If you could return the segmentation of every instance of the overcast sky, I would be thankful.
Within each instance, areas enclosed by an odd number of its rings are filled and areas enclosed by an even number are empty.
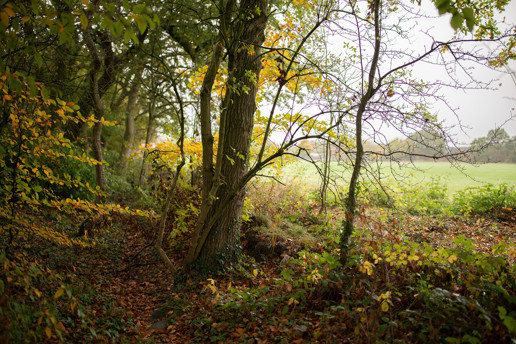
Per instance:
[[[508,75],[504,69],[498,72],[484,68],[478,68],[474,70],[474,76],[484,81],[495,80],[492,85],[496,90],[447,90],[446,94],[451,106],[459,108],[457,113],[466,133],[456,130],[458,142],[468,143],[474,138],[486,135],[489,130],[501,125],[509,119],[512,115],[516,116],[516,85],[514,80]],[[444,15],[435,20],[431,20],[431,32],[436,34],[443,41],[453,36],[453,31],[450,25],[450,15]],[[516,0],[512,0],[506,11],[502,15],[507,23],[516,24]],[[457,120],[449,110],[442,106],[435,107],[441,118],[445,118],[450,124],[456,124]],[[516,136],[516,120],[512,120],[503,126],[510,136]],[[420,65],[417,70],[423,76],[429,72],[424,65]],[[509,66],[516,80],[516,62],[513,61]],[[428,11],[437,15],[437,11],[433,5],[427,2]]]
[[[431,110],[449,126],[455,126],[450,133],[454,138],[455,142],[461,144],[469,144],[473,139],[487,135],[488,131],[502,125],[510,136],[516,136],[516,120],[507,121],[512,116],[516,116],[516,83],[505,69],[494,70],[489,68],[478,66],[468,72],[477,80],[485,82],[492,81],[491,90],[442,88],[440,93],[446,97],[448,104],[434,104]],[[421,7],[414,3],[414,11],[422,11],[423,15],[416,15],[414,21],[408,23],[414,27],[403,27],[409,31],[409,37],[398,35],[393,30],[389,34],[389,42],[391,50],[404,51],[410,56],[417,57],[428,51],[434,41],[445,42],[452,40],[455,33],[450,24],[451,14],[439,16],[434,4],[429,0],[423,0]],[[415,64],[413,77],[432,83],[439,81],[449,82],[447,73],[442,65],[430,64],[422,61]],[[508,26],[516,25],[516,0],[512,0],[506,11],[498,19],[504,19]],[[397,129],[383,125],[374,128],[378,130],[385,136],[388,142],[397,137],[404,138]],[[338,35],[331,38],[330,50],[337,55],[341,52],[342,43]],[[391,65],[380,66],[383,72],[406,62],[393,60]],[[276,142],[283,141],[285,133],[278,132],[273,134],[271,139]],[[308,104],[297,104],[295,111],[310,112]],[[512,62],[509,67],[516,78],[516,62]],[[472,42],[469,49],[477,46],[485,47],[485,43]],[[262,106],[262,113],[267,113],[270,109],[266,106]],[[463,73],[464,81],[469,80]],[[455,109],[455,114],[450,108]]]

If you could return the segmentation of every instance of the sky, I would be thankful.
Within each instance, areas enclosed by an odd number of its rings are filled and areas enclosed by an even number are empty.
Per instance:
[[[477,78],[484,81],[492,80],[492,86],[495,90],[446,90],[446,96],[452,106],[457,109],[457,114],[462,125],[462,130],[454,130],[458,143],[470,143],[474,138],[485,136],[489,130],[502,125],[510,136],[516,136],[516,119],[505,123],[511,116],[516,116],[516,62],[514,61],[508,66],[514,76],[514,81],[505,69],[495,71],[485,68],[476,68],[472,74]],[[453,30],[450,25],[450,15],[444,15],[431,21],[431,32],[442,39],[453,36]],[[435,106],[439,117],[445,119],[447,123],[453,125],[458,123],[454,114],[443,106]],[[503,15],[507,23],[516,24],[516,0],[512,0]],[[425,70],[425,66],[420,65],[415,72],[426,78],[432,78],[434,71]],[[433,14],[437,15],[437,11],[433,5],[427,3],[426,10]]]
[[[449,133],[456,144],[462,144],[466,145],[476,138],[486,136],[490,130],[502,126],[511,137],[516,135],[516,119],[508,121],[512,116],[516,116],[516,60],[508,66],[514,75],[514,81],[505,69],[496,70],[476,65],[469,73],[477,80],[484,82],[490,82],[490,89],[463,89],[443,88],[438,92],[447,98],[447,104],[439,103],[434,104],[431,111],[438,116],[438,120],[444,120],[446,126],[453,126]],[[416,15],[416,24],[410,21],[409,25],[416,25],[409,29],[409,38],[398,36],[392,31],[389,35],[389,44],[393,51],[405,51],[412,56],[418,56],[427,51],[434,40],[444,42],[452,40],[455,33],[450,24],[451,14],[439,15],[435,6],[430,0],[423,1],[421,6],[414,4],[414,9],[422,12],[422,16]],[[414,64],[413,75],[416,79],[421,79],[429,83],[440,81],[448,82],[448,77],[443,67],[421,62]],[[516,0],[512,0],[505,11],[497,20],[503,20],[511,26],[516,25]],[[386,140],[390,141],[398,137],[405,138],[397,129],[383,125],[377,125]],[[331,37],[330,50],[338,55],[343,44],[341,38]],[[391,65],[380,66],[383,72],[405,62],[393,60]],[[271,139],[276,142],[282,142],[285,133],[275,133]],[[468,81],[465,73],[458,79],[465,78],[459,81]],[[469,47],[477,47],[478,43],[474,42]],[[305,111],[304,104],[297,104]],[[264,114],[269,110],[262,109]],[[486,43],[481,43],[483,48]],[[398,20],[393,16],[394,21]]]

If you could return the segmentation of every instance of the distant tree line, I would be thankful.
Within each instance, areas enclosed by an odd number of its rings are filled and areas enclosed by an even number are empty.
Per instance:
[[[516,136],[510,137],[504,129],[495,129],[488,132],[487,136],[478,138],[472,141],[470,147],[474,152],[471,157],[475,162],[482,163],[516,163]]]
[[[390,153],[390,157],[394,158],[401,161],[432,161],[441,159],[445,154],[464,154],[465,160],[475,163],[516,163],[516,136],[510,137],[508,133],[502,128],[497,128],[489,131],[485,137],[480,137],[473,140],[469,146],[464,146],[448,147],[445,140],[438,132],[425,130],[419,131],[410,135],[404,139],[400,138],[396,138],[389,142],[388,145],[384,146],[368,141],[363,144],[367,151],[382,154]],[[301,145],[305,152],[304,156],[309,156],[316,161],[320,161],[325,155],[323,140],[317,140],[311,141],[305,140]],[[332,150],[331,160],[339,160],[338,147],[334,146]]]

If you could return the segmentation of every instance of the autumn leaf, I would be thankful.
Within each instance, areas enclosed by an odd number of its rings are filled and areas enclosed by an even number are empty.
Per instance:
[[[52,332],[51,328],[47,326],[44,331],[45,331],[45,333],[49,339],[52,337]]]
[[[5,13],[10,17],[14,17],[15,15],[15,13],[11,7],[7,6],[4,9]]]
[[[9,17],[5,11],[1,11],[3,12],[0,12],[0,19],[3,25],[7,27],[9,24]]]
[[[381,305],[381,309],[383,312],[387,312],[389,309],[389,305],[387,301],[385,300],[383,301],[382,301]]]
[[[59,288],[56,292],[54,296],[54,300],[55,298],[56,300],[60,297],[62,296],[65,291],[64,287],[60,287],[62,288]]]

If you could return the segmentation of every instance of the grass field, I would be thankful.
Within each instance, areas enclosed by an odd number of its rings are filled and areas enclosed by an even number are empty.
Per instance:
[[[388,180],[395,176],[398,178],[406,178],[413,183],[419,183],[428,182],[435,178],[440,178],[442,182],[446,184],[450,194],[462,189],[470,187],[480,186],[487,183],[497,184],[504,183],[511,185],[516,185],[516,164],[495,164],[473,165],[462,164],[458,168],[453,166],[447,162],[417,162],[412,166],[408,166],[400,168],[396,165],[391,168],[386,163],[381,169],[383,180]],[[296,162],[286,165],[283,169],[281,179],[285,182],[295,182],[303,184],[309,187],[317,187],[320,181],[320,178],[315,167],[311,164],[304,162]],[[332,167],[336,172],[340,172],[339,184],[345,185],[349,179],[350,171],[334,163]]]

